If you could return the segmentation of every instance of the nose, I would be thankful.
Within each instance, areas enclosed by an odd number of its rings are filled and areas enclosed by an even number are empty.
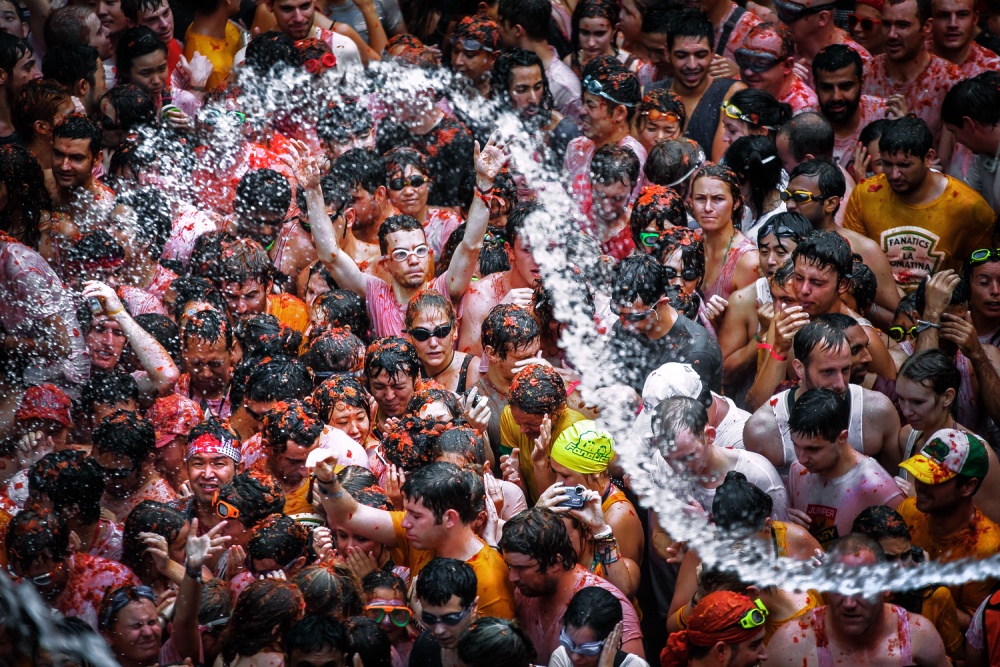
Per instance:
[[[953,13],[949,15],[948,26],[949,28],[953,28],[958,26],[958,19],[957,14]]]
[[[530,104],[536,105],[540,103],[541,99],[541,92],[533,90],[529,94],[529,98]]]
[[[240,298],[235,301],[235,309],[237,313],[242,314],[248,312],[249,308],[248,302],[244,298]]]
[[[829,388],[832,391],[836,393],[842,394],[846,388],[847,382],[843,374],[838,373],[835,377],[832,384]]]

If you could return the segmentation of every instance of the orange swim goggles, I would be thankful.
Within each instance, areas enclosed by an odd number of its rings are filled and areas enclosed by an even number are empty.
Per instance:
[[[670,111],[664,112],[657,109],[649,109],[651,110],[641,112],[640,115],[648,118],[649,120],[654,121],[664,120],[670,123],[677,123],[680,121],[680,117],[677,113]]]
[[[237,519],[240,515],[240,510],[233,505],[225,501],[219,499],[219,490],[216,490],[212,499],[212,505],[218,516],[224,519]]]

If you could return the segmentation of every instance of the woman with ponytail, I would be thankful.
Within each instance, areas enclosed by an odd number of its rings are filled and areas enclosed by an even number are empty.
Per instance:
[[[783,183],[787,181],[777,149],[773,141],[765,136],[752,135],[739,138],[729,146],[722,161],[739,177],[744,198],[746,203],[741,222],[741,232],[756,245],[758,231],[771,216],[786,210],[785,204],[781,200],[780,195]]]

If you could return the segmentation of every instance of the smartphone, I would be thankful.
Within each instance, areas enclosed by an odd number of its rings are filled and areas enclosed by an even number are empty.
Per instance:
[[[558,506],[574,509],[579,509],[584,507],[585,503],[583,496],[583,492],[587,489],[581,485],[577,485],[573,487],[566,487],[564,491],[568,497],[567,499],[561,502]]]

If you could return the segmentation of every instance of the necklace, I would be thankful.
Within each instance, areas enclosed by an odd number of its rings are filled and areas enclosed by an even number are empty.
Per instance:
[[[430,379],[435,379],[449,369],[453,363],[456,355],[456,352],[453,350],[452,356],[449,360],[448,364],[440,371],[432,375],[430,375]]]
[[[723,262],[725,262],[728,257],[730,251],[734,242],[736,233],[737,233],[735,229],[729,241],[724,254]]]

